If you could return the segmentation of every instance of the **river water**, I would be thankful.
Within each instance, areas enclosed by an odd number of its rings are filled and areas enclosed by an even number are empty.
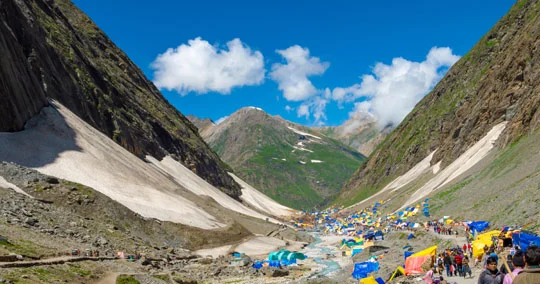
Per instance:
[[[332,237],[329,239],[326,237],[322,237],[326,240],[321,239],[320,233],[315,232],[311,235],[315,238],[315,241],[310,244],[305,248],[303,253],[307,255],[308,257],[313,259],[316,264],[320,265],[321,270],[317,269],[309,278],[315,278],[319,276],[326,276],[328,277],[342,270],[342,266],[335,259],[341,257],[341,252],[338,247],[336,243],[342,238],[338,237]]]

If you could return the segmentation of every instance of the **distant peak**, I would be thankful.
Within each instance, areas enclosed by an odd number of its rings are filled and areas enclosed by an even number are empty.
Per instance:
[[[264,112],[265,111],[261,108],[253,106],[244,107],[247,109],[252,109],[262,111]]]

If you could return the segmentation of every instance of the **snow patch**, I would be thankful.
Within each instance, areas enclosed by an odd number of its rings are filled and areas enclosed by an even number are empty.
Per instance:
[[[147,156],[146,159],[160,169],[164,171],[168,174],[179,184],[198,195],[203,195],[211,197],[222,206],[229,209],[245,215],[255,217],[264,220],[268,217],[257,212],[249,208],[235,200],[206,181],[191,171],[182,164],[168,156],[166,156],[161,162],[151,156]],[[273,220],[276,224],[281,222]]]
[[[433,169],[433,174],[437,174],[440,170],[441,162],[440,160],[439,162],[434,165],[433,164],[432,171]]]
[[[320,140],[321,138],[317,136],[304,132],[301,131],[294,128],[288,126],[289,129],[298,134],[311,137],[315,138]]]
[[[432,192],[442,187],[450,182],[463,173],[471,168],[485,157],[494,146],[494,144],[506,126],[507,122],[502,122],[491,129],[481,140],[476,143],[458,158],[438,174],[420,188],[404,203],[404,207],[414,203],[423,198]]]
[[[284,158],[280,159],[283,161],[286,161],[286,159]]]
[[[314,153],[314,151],[308,149],[295,146],[292,147],[297,150],[304,151],[312,153]],[[294,151],[295,150],[291,151],[294,152]]]
[[[323,161],[319,160],[311,160],[311,163],[323,163]]]
[[[253,106],[249,106],[245,108],[253,109],[261,111],[265,111],[263,109],[258,107]]]
[[[299,161],[299,163],[305,165],[306,163],[307,162],[301,161]]]
[[[44,174],[54,176],[89,186],[145,217],[174,222],[205,229],[213,229],[226,226],[193,202],[183,197],[187,192],[157,169],[141,160],[89,125],[59,103],[52,101],[53,107],[45,107],[39,116],[33,118],[24,131],[13,133],[0,133],[0,160],[10,161],[25,166],[34,165],[33,168]]]
[[[282,205],[260,192],[244,181],[238,177],[231,173],[228,174],[242,187],[242,194],[240,197],[242,200],[251,206],[260,210],[270,215],[277,216],[288,216],[292,215],[296,211],[292,209]]]
[[[399,190],[401,188],[417,178],[429,169],[431,160],[436,150],[431,153],[425,158],[417,164],[406,173],[400,176],[393,181],[382,189],[381,191],[385,191],[393,188],[392,192]]]
[[[5,188],[11,189],[17,192],[27,196],[33,198],[33,197],[21,189],[17,186],[11,183],[4,179],[4,177],[0,176],[0,187]]]

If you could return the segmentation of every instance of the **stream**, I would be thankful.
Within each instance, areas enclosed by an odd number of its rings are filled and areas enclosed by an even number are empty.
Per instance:
[[[315,263],[321,265],[322,270],[316,272],[308,278],[315,278],[319,276],[329,276],[333,274],[342,269],[341,265],[332,259],[340,253],[337,246],[328,245],[327,242],[323,242],[321,238],[319,233],[312,233],[312,235],[316,240],[305,248],[304,254],[313,259]],[[331,257],[326,257],[329,255]]]

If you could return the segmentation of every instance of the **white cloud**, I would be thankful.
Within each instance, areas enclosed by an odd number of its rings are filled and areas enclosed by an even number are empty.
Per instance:
[[[312,114],[313,115],[315,124],[320,125],[324,125],[324,121],[328,118],[325,113],[326,106],[329,100],[321,96],[316,96],[302,103],[298,109],[297,113],[299,117],[305,116],[308,120]]]
[[[250,85],[257,85],[263,82],[265,75],[263,56],[261,52],[252,50],[237,38],[227,42],[227,49],[221,49],[198,37],[175,48],[169,48],[164,54],[159,54],[151,66],[154,70],[154,82],[159,89],[164,88],[168,90],[175,90],[183,96],[190,92],[195,92],[201,94],[213,91],[224,94],[229,94],[232,88]]]
[[[300,117],[306,117],[306,119],[308,119],[310,115],[309,110],[309,106],[305,104],[303,104],[298,107],[297,115]]]
[[[286,105],[285,108],[286,111],[289,112],[294,109],[290,106],[288,105]]]
[[[286,60],[287,64],[276,63],[272,65],[272,70],[269,75],[271,79],[277,82],[279,90],[283,91],[284,97],[289,101],[303,101],[317,94],[320,91],[316,89],[308,78],[308,76],[317,75],[322,75],[329,66],[329,62],[321,62],[319,58],[310,56],[309,49],[296,45],[295,45],[283,50],[277,50],[276,52],[282,56]],[[299,108],[298,113],[304,113],[305,108]]]
[[[433,47],[429,52],[424,62],[414,62],[401,58],[394,58],[391,65],[377,63],[373,69],[373,75],[361,75],[361,83],[344,88],[337,87],[332,90],[332,99],[340,103],[353,102],[361,98],[364,102],[356,106],[354,111],[349,116],[353,117],[357,112],[369,112],[377,118],[381,127],[390,123],[397,125],[413,109],[415,105],[442,77],[447,69],[457,61],[460,57],[453,54],[450,48],[446,47],[442,48]]]
[[[230,116],[226,116],[219,118],[215,123],[215,125],[219,125],[220,124]]]

